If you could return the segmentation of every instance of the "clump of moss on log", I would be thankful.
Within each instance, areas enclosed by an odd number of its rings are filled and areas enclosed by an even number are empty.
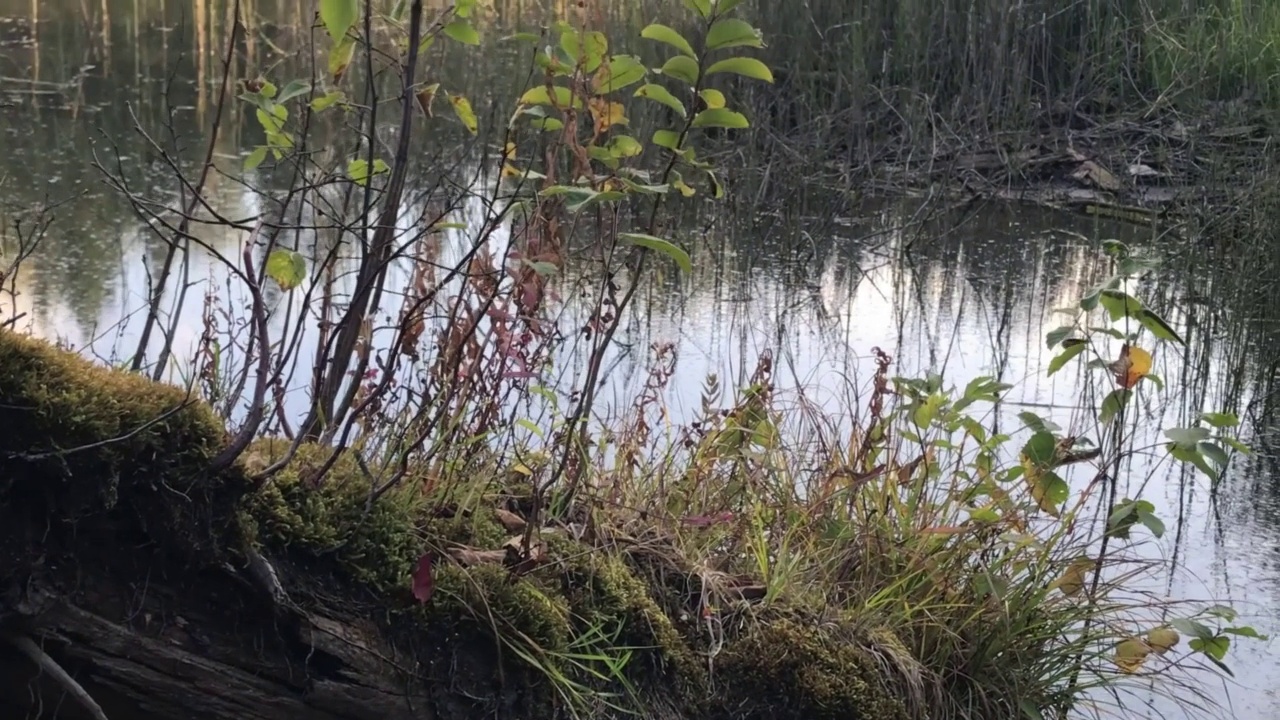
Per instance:
[[[153,382],[139,375],[101,367],[43,341],[6,331],[0,333],[0,478],[0,502],[65,523],[92,521],[109,513],[145,533],[163,538],[175,552],[213,554],[222,546],[235,503],[248,486],[243,474],[236,469],[214,477],[207,474],[210,461],[227,443],[227,430],[207,405],[177,387]]]
[[[0,511],[48,522],[69,553],[101,539],[114,528],[211,564],[252,546],[322,586],[334,574],[343,580],[329,595],[351,590],[365,607],[373,597],[385,627],[415,636],[424,668],[476,643],[502,647],[491,675],[519,683],[539,717],[563,717],[571,711],[607,717],[638,709],[642,717],[765,718],[899,718],[902,705],[876,676],[871,654],[820,624],[808,627],[793,619],[741,622],[723,639],[707,638],[694,605],[681,606],[687,589],[673,591],[622,546],[578,540],[563,528],[542,528],[540,560],[519,574],[500,562],[461,562],[449,552],[461,544],[492,559],[514,536],[497,515],[501,484],[478,479],[466,495],[476,500],[463,511],[445,514],[414,477],[370,503],[370,480],[350,455],[340,456],[323,478],[315,479],[332,449],[304,443],[283,470],[253,489],[247,478],[284,456],[289,444],[277,439],[258,439],[234,468],[212,477],[208,463],[226,445],[228,433],[213,412],[178,388],[96,365],[46,343],[0,330],[0,424]],[[409,592],[415,567],[426,552],[435,557],[432,598],[423,604]],[[77,534],[86,520],[100,529],[91,541]],[[12,537],[0,540],[8,552],[23,545]]]

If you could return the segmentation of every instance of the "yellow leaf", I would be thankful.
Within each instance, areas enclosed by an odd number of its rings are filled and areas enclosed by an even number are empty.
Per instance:
[[[678,179],[673,182],[674,185],[684,197],[691,197],[696,193],[695,189],[687,184],[682,179]]]
[[[478,133],[478,121],[470,103],[464,96],[458,95],[446,94],[457,116],[470,133],[474,135]]]
[[[1138,638],[1130,638],[1117,644],[1114,662],[1123,672],[1132,674],[1141,668],[1151,651],[1151,647],[1145,642]]]
[[[503,166],[501,173],[503,178],[519,178],[524,176],[525,172],[508,163]]]
[[[590,110],[595,122],[596,133],[601,133],[615,125],[626,124],[625,109],[620,103],[611,102],[599,97],[590,99]]]
[[[1157,655],[1161,655],[1176,646],[1180,640],[1179,634],[1173,629],[1169,627],[1161,627],[1150,631],[1147,636],[1147,643]]]
[[[331,49],[328,60],[328,68],[335,82],[340,80],[348,68],[354,56],[355,46],[355,40],[348,35]]]
[[[1148,374],[1152,367],[1152,357],[1148,352],[1140,348],[1125,344],[1122,349],[1120,358],[1109,366],[1118,385],[1126,389],[1134,387],[1138,381]]]
[[[699,92],[700,97],[706,104],[706,109],[720,109],[726,107],[726,99],[723,93],[714,89],[704,89]]]
[[[1064,572],[1062,576],[1055,581],[1051,587],[1055,587],[1068,597],[1076,596],[1084,587],[1090,572],[1094,568],[1095,562],[1085,556],[1072,561]]]
[[[437,91],[439,88],[439,83],[434,83],[425,87],[417,93],[416,97],[421,108],[427,117],[433,117],[432,104]]]
[[[522,463],[518,463],[512,468],[516,472],[528,476],[532,475],[533,471],[526,465]]]

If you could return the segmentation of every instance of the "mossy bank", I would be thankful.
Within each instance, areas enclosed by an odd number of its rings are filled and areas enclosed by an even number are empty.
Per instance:
[[[346,455],[320,483],[312,480],[330,449],[303,445],[286,469],[260,484],[250,478],[289,450],[285,440],[259,439],[231,470],[210,476],[209,463],[230,437],[212,410],[182,390],[95,365],[43,342],[2,331],[0,352],[0,624],[8,635],[34,636],[104,707],[134,718],[163,718],[188,707],[166,679],[190,671],[188,693],[209,717],[435,717],[439,718],[613,716],[724,718],[904,718],[923,714],[904,703],[905,687],[874,631],[844,619],[840,611],[740,601],[708,606],[705,577],[664,552],[661,536],[629,537],[570,526],[541,528],[532,534],[538,553],[512,564],[521,499],[502,478],[477,478],[473,490],[485,499],[466,510],[422,489],[429,483],[407,481],[371,504],[368,479]],[[35,667],[16,656],[0,655],[8,676],[2,708],[49,700],[23,693]],[[150,652],[173,666],[147,666],[152,688],[139,686],[140,670],[95,645],[101,632],[143,657]],[[256,558],[270,564],[283,595],[272,597],[247,569]],[[426,555],[431,568],[429,597],[413,592],[414,574]],[[211,670],[226,686],[208,688],[191,679]],[[45,693],[62,691],[35,683]]]

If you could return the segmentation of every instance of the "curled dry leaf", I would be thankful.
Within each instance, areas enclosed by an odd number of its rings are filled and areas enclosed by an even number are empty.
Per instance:
[[[1157,655],[1161,655],[1176,646],[1180,641],[1180,637],[1176,630],[1168,626],[1157,628],[1150,631],[1147,636],[1147,643]]]
[[[1120,358],[1109,365],[1117,384],[1121,387],[1127,389],[1133,388],[1139,380],[1150,372],[1152,367],[1152,356],[1145,350],[1125,344],[1122,348]]]
[[[1143,640],[1139,638],[1129,638],[1117,644],[1114,662],[1121,671],[1131,674],[1139,670],[1153,649]]]
[[[1094,567],[1094,561],[1086,557],[1074,559],[1060,578],[1052,584],[1069,597],[1077,595],[1084,587],[1090,572]]]
[[[522,533],[525,529],[527,524],[526,520],[515,513],[501,508],[496,508],[495,513],[498,520],[508,532],[517,533]]]
[[[434,556],[430,553],[425,553],[420,558],[412,577],[412,593],[419,602],[426,603],[431,599],[434,591],[434,581],[433,570]]]
[[[464,567],[471,567],[484,564],[500,564],[504,562],[507,554],[505,550],[481,550],[464,546],[449,548],[448,553],[450,557]]]

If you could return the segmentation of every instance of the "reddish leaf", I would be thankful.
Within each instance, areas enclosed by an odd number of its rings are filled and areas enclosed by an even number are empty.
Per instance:
[[[433,563],[433,554],[427,553],[421,556],[413,576],[412,592],[415,598],[421,603],[425,603],[430,600],[434,590]]]

